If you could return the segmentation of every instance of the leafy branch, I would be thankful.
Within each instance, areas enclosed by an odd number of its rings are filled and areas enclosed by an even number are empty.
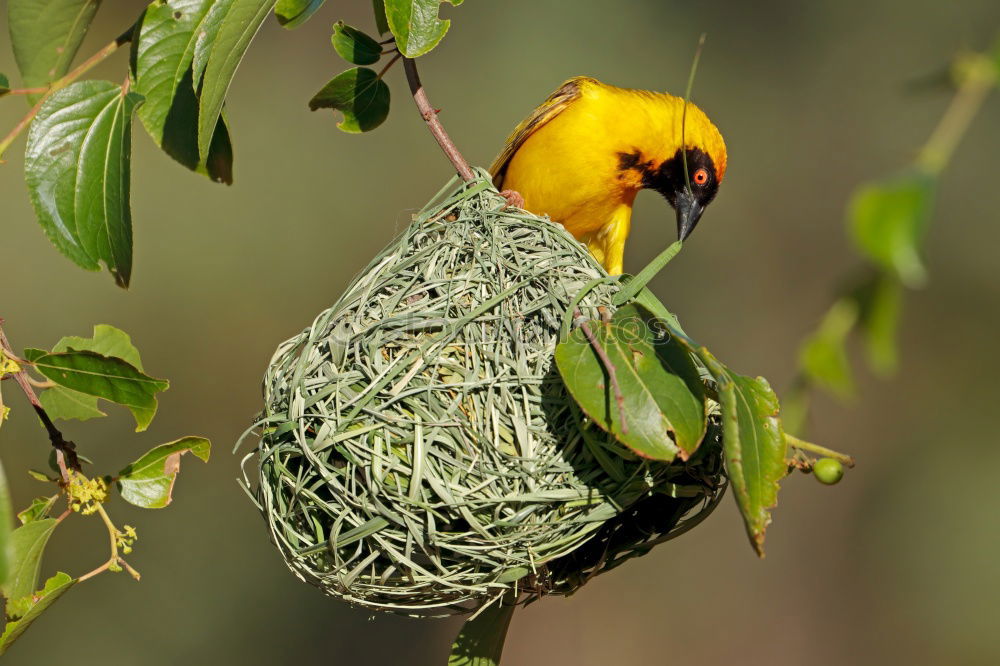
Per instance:
[[[133,412],[141,430],[148,424],[156,410],[155,393],[166,389],[166,382],[145,376],[138,352],[124,332],[109,326],[96,326],[93,338],[65,337],[50,351],[29,348],[20,356],[15,353],[0,322],[0,380],[13,379],[35,412],[47,434],[53,453],[50,465],[59,475],[53,478],[42,472],[30,472],[32,478],[55,485],[55,493],[38,498],[17,514],[22,526],[12,531],[0,530],[0,586],[7,601],[7,625],[0,639],[0,655],[26,630],[29,625],[70,587],[105,572],[127,571],[137,581],[141,575],[124,559],[131,552],[138,535],[133,526],[116,527],[105,507],[115,487],[124,501],[143,508],[161,508],[169,504],[181,456],[188,451],[207,462],[211,446],[205,438],[188,437],[156,447],[114,475],[88,476],[82,469],[86,461],[54,423],[54,419],[87,419],[104,414],[95,408],[98,398],[123,405]],[[72,514],[99,516],[108,534],[111,554],[103,564],[75,578],[61,572],[48,579],[40,590],[38,586],[43,551],[56,527]],[[0,521],[6,527],[10,520],[10,502],[5,479],[0,478]],[[56,518],[49,517],[60,498],[66,507]],[[0,393],[0,426],[9,413]],[[31,370],[42,374],[44,381],[31,376]],[[45,389],[39,397],[36,387]]]
[[[824,389],[843,399],[854,394],[854,382],[847,352],[847,343],[854,331],[859,331],[864,339],[868,367],[878,376],[893,375],[898,364],[897,337],[905,288],[918,289],[926,282],[926,271],[921,258],[923,241],[932,215],[935,191],[961,140],[990,94],[1000,82],[1000,42],[999,38],[990,52],[964,54],[953,64],[953,75],[958,88],[937,125],[910,165],[888,178],[860,186],[851,198],[847,213],[849,233],[856,249],[866,262],[861,277],[848,282],[822,317],[818,326],[803,342],[799,355],[799,370],[789,392],[786,422],[791,430],[798,431],[804,426],[811,390],[815,387]]]
[[[94,67],[113,54],[122,46],[131,42],[135,26],[134,25],[89,57],[75,69],[44,87],[10,90],[9,94],[41,95],[37,102],[4,138],[0,142],[0,164],[4,153],[9,147],[30,124],[51,95],[76,81]]]

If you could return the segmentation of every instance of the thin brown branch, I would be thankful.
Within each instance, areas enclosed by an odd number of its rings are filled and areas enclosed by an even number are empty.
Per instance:
[[[607,371],[619,413],[619,420],[621,424],[621,430],[622,434],[628,434],[628,427],[624,405],[624,398],[617,378],[616,369],[604,348],[590,329],[587,321],[582,319],[582,315],[579,309],[574,312],[575,319],[581,320],[579,325],[587,339]]]
[[[26,370],[22,367],[19,372],[13,374],[14,379],[25,395],[41,421],[56,452],[56,456],[64,484],[69,482],[67,467],[79,471],[81,467],[75,449],[75,444],[65,439],[60,430],[56,427],[40,402],[29,380]],[[14,353],[2,327],[4,319],[0,318],[0,349],[11,359],[22,362]]]
[[[42,94],[48,91],[48,86],[44,86],[44,87],[13,89],[8,90],[6,94],[15,95],[23,95]]]
[[[123,45],[131,41],[135,26],[133,25],[118,37],[91,56],[74,69],[42,90],[44,94],[32,108],[0,142],[0,158],[13,142],[30,124],[46,100],[56,91],[67,86],[115,52]]]
[[[404,57],[404,67],[411,92],[419,112],[427,124],[431,133],[462,179],[468,182],[474,180],[475,176],[468,163],[452,141],[437,117],[437,112],[428,100],[426,92],[422,85],[413,59]]]
[[[394,56],[380,71],[377,76],[378,79],[382,79],[383,77],[394,64],[401,58],[402,58],[402,54],[397,52]]]

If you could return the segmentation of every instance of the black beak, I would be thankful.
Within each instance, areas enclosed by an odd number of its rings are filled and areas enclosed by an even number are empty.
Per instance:
[[[675,206],[677,218],[677,227],[679,240],[684,241],[693,231],[702,215],[704,207],[685,189],[676,194],[675,201]]]

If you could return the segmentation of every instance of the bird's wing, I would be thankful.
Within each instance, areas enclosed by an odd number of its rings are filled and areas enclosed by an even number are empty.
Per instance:
[[[597,82],[593,78],[580,76],[567,81],[554,92],[522,122],[515,129],[509,137],[503,150],[494,161],[490,168],[490,173],[496,186],[501,187],[510,161],[526,140],[537,130],[555,117],[581,96],[583,86]]]

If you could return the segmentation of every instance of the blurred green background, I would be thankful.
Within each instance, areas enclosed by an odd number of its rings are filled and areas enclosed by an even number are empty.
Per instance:
[[[236,149],[236,185],[221,187],[174,164],[136,127],[133,173],[136,267],[130,292],[118,290],[107,275],[85,273],[57,254],[34,220],[23,181],[19,142],[0,169],[0,313],[15,347],[50,346],[63,335],[89,335],[93,323],[113,323],[131,333],[148,371],[173,383],[149,432],[136,436],[123,409],[101,422],[66,424],[65,431],[102,470],[116,469],[152,446],[184,434],[207,434],[217,447],[209,466],[185,458],[174,503],[168,511],[144,513],[116,501],[110,509],[118,521],[139,525],[140,542],[130,560],[144,575],[139,585],[124,575],[104,575],[68,593],[10,652],[10,664],[442,664],[459,621],[372,617],[301,584],[285,569],[255,510],[237,485],[238,459],[229,449],[260,407],[259,379],[274,348],[335,300],[349,281],[451,174],[414,110],[398,67],[388,77],[396,101],[388,122],[369,136],[343,135],[328,112],[309,113],[305,101],[343,65],[328,44],[330,25],[338,18],[369,29],[368,1],[330,2],[308,25],[290,34],[268,19],[231,89],[228,114]],[[994,95],[972,127],[943,182],[927,247],[931,284],[906,299],[900,376],[886,383],[865,379],[853,406],[818,398],[809,430],[813,439],[855,454],[860,465],[835,489],[798,475],[785,482],[763,562],[755,559],[730,497],[701,528],[593,582],[570,599],[549,598],[515,615],[504,664],[1000,664],[1000,496],[991,472],[1000,466],[1000,443],[991,413],[1000,397],[996,348],[1000,311],[1000,169],[1000,95]],[[997,0],[824,2],[479,2],[443,10],[456,21],[442,46],[420,62],[424,81],[451,134],[472,162],[487,166],[512,126],[564,79],[583,73],[623,86],[682,91],[698,33],[709,32],[694,96],[726,136],[731,160],[726,184],[685,251],[652,286],[692,334],[738,371],[767,376],[781,393],[793,374],[797,345],[829,304],[835,287],[859,262],[849,251],[842,224],[844,203],[855,185],[904,165],[929,134],[950,97],[945,90],[914,89],[906,83],[940,70],[959,49],[984,47],[1000,28]],[[0,440],[15,499],[23,507],[40,489],[22,470],[44,466],[48,442],[13,386],[5,392],[14,412]],[[98,522],[76,519],[57,530],[44,566],[80,575],[106,558],[106,535]],[[636,270],[674,237],[673,213],[657,195],[639,197],[625,269]],[[89,54],[129,24],[142,3],[107,0],[80,54]],[[5,132],[24,113],[23,99],[0,100],[0,128]],[[4,19],[0,18],[0,71],[15,74]],[[124,78],[124,53],[95,69],[96,77]]]

